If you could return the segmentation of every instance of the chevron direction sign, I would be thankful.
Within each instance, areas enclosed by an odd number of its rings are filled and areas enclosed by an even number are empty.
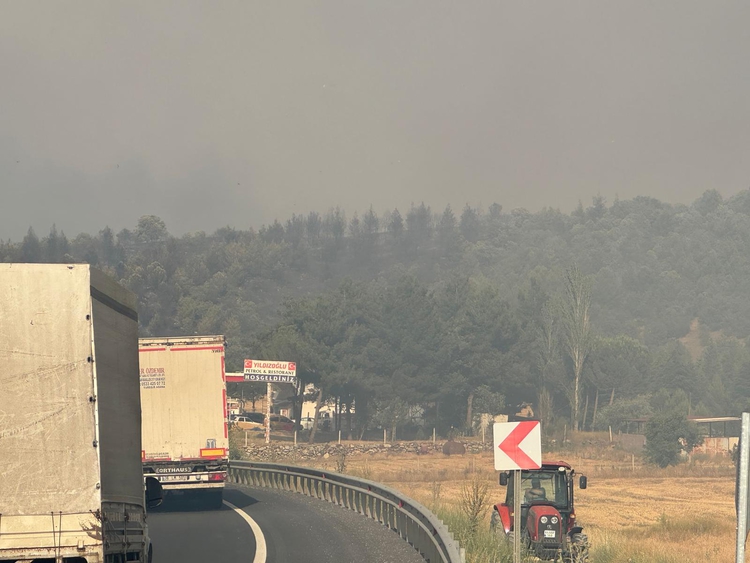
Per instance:
[[[541,449],[541,434],[539,421],[524,421],[520,422],[496,423],[493,426],[493,436],[495,469],[499,471],[530,469],[540,469],[542,460]]]

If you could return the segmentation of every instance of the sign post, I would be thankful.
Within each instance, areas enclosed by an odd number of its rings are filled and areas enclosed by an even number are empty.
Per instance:
[[[270,444],[270,436],[272,393],[272,383],[296,383],[296,363],[287,361],[276,361],[244,359],[244,381],[261,382],[267,382],[267,394],[265,424],[265,443]]]
[[[495,469],[499,471],[514,471],[514,500],[513,519],[514,563],[520,563],[521,509],[521,470],[541,469],[541,436],[540,423],[536,421],[524,421],[520,422],[498,423],[493,424],[493,442]]]
[[[268,381],[267,386],[266,414],[265,417],[265,443],[270,445],[270,420],[272,408],[271,409],[272,397],[272,384]]]
[[[741,426],[740,449],[737,470],[736,494],[737,526],[736,549],[736,563],[744,563],[745,559],[745,550],[750,514],[748,510],[750,503],[750,413],[743,411]]]
[[[521,512],[521,471],[518,470],[513,471],[514,477],[514,495],[513,528],[514,532],[513,537],[513,563],[521,563],[521,552],[520,548],[521,544],[521,520],[520,516]]]

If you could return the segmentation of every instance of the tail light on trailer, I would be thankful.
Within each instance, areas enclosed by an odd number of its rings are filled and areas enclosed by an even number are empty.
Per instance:
[[[209,482],[224,482],[226,479],[226,472],[216,472],[218,473],[213,473],[209,475]]]

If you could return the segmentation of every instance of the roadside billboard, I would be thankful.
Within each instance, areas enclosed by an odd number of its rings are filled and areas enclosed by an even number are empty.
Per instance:
[[[275,383],[296,383],[296,362],[246,359],[244,362],[244,381]]]

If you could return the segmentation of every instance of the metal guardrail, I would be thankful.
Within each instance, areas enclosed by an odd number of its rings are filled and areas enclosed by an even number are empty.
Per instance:
[[[297,492],[353,510],[386,526],[398,533],[401,538],[415,548],[428,563],[465,563],[465,554],[444,523],[433,513],[425,507],[395,490],[374,482],[349,476],[308,468],[278,464],[241,461],[230,461],[229,481],[238,484]]]

